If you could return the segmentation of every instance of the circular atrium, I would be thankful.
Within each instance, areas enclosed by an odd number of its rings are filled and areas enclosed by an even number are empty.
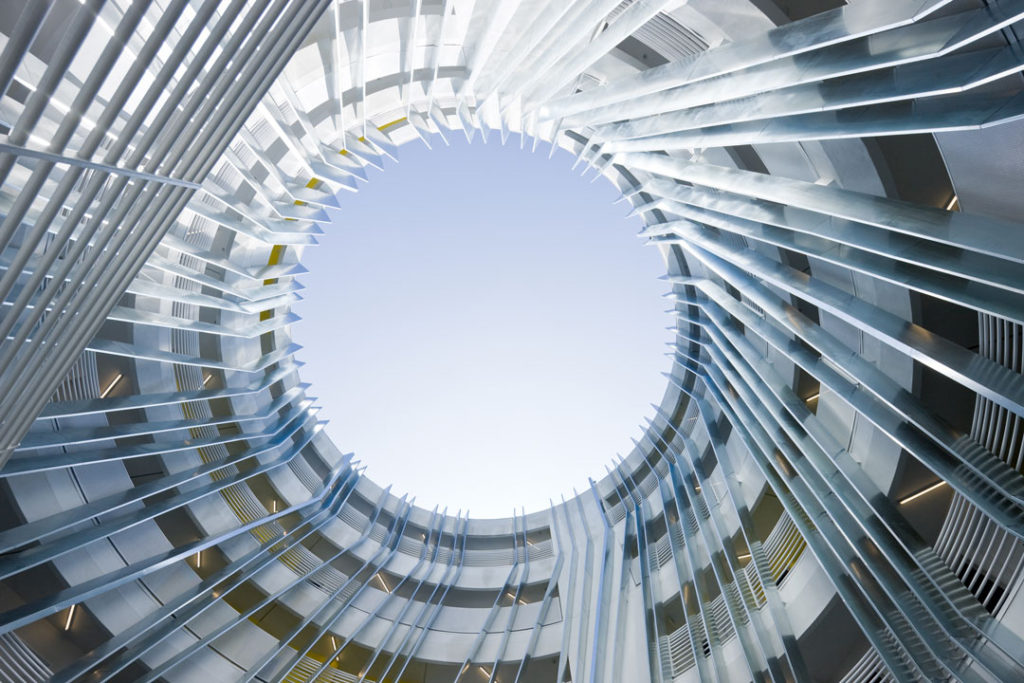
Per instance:
[[[359,192],[345,198],[315,247],[302,252],[301,299],[291,308],[302,320],[292,326],[292,339],[302,347],[296,354],[334,443],[366,465],[365,476],[390,485],[393,494],[409,493],[419,507],[468,511],[473,518],[507,517],[515,511],[540,509],[605,474],[615,453],[628,453],[653,400],[661,397],[671,360],[666,345],[673,343],[662,255],[635,235],[643,227],[613,185],[572,171],[576,158],[559,148],[534,152],[480,133],[470,143],[461,134],[434,145],[412,144],[400,148],[400,163],[386,161],[384,171],[371,169]]]
[[[1024,163],[1024,2],[1015,0],[156,0],[15,0],[0,7],[0,681],[245,681],[415,683],[1024,681]],[[671,339],[664,378],[629,449],[571,495],[497,519],[467,515],[456,500],[428,507],[374,475],[373,453],[355,455],[327,434],[315,366],[301,363],[297,307],[307,262],[354,192],[413,146],[436,148],[460,138],[573,157],[574,172],[606,184],[666,266],[660,285]],[[537,485],[572,488],[536,465]]]

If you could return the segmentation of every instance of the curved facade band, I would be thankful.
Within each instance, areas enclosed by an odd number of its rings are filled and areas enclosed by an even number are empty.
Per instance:
[[[0,635],[0,681],[244,681],[1008,681],[1024,679],[1022,464],[1024,460],[1024,229],[1020,196],[1024,53],[1017,42],[1024,3],[1010,0],[807,0],[36,0],[0,5]],[[676,335],[667,387],[631,452],[601,480],[544,510],[484,521],[452,510],[425,510],[375,484],[326,437],[289,339],[304,253],[367,174],[407,143],[433,145],[483,132],[524,147],[561,146],[579,157],[578,170],[613,182],[644,221],[643,238],[665,258]]]

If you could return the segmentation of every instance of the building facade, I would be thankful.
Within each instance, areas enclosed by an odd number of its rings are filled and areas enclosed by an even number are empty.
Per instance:
[[[1024,385],[1023,54],[1024,3],[1016,0],[429,0],[24,0],[0,4],[0,556],[0,680],[9,681],[748,681],[1024,681]],[[289,335],[305,252],[364,179],[404,144],[444,145],[447,136],[489,134],[508,144],[572,151],[581,172],[613,183],[644,221],[643,238],[664,257],[676,339],[666,384],[632,452],[587,489],[544,509],[488,521],[445,509],[426,510],[363,476],[359,463],[328,440]]]

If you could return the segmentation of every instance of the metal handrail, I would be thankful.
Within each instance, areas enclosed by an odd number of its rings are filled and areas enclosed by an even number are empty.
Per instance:
[[[0,683],[41,683],[51,678],[53,674],[49,667],[24,644],[16,634],[12,633],[0,634]]]
[[[936,553],[954,572],[987,610],[997,615],[1006,607],[1008,594],[1002,587],[1015,585],[1024,571],[1024,544],[959,494],[955,493],[934,547]],[[970,437],[1020,473],[1024,467],[1024,419],[985,397],[977,396]],[[1024,331],[1021,325],[986,314],[979,314],[979,354],[1017,372],[1024,369]]]

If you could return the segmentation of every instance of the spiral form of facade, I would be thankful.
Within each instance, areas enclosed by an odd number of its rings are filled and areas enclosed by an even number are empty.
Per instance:
[[[25,0],[0,3],[0,644],[0,681],[490,681],[1024,681],[1024,192],[1023,0],[434,0]],[[676,340],[666,387],[631,451],[589,488],[541,510],[492,521],[418,506],[369,480],[326,436],[289,336],[305,251],[332,220],[344,221],[344,197],[404,144],[444,145],[447,136],[484,133],[513,145],[573,152],[581,172],[613,182],[645,224],[641,237],[664,256]]]

